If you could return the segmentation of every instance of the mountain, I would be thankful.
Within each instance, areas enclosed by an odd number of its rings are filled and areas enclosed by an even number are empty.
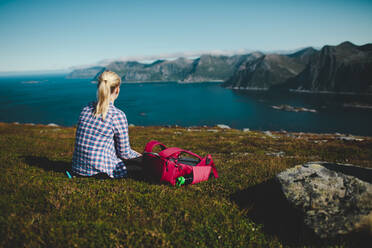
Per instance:
[[[223,81],[232,76],[241,64],[252,57],[252,54],[247,54],[245,55],[224,56],[222,55],[203,55],[195,59],[190,59],[182,57],[172,60],[158,60],[150,64],[141,63],[136,61],[116,61],[111,63],[105,67],[93,67],[85,69],[75,70],[67,76],[70,78],[95,78],[95,80],[102,70],[111,70],[117,73],[121,77],[123,81],[130,82],[143,82],[166,81],[192,82],[215,81]]]
[[[317,52],[317,50],[311,47],[308,47],[288,55],[287,56],[296,60],[300,63],[307,65],[309,63],[311,56]]]
[[[150,64],[141,63],[136,61],[115,61],[104,67],[98,66],[74,71],[67,76],[70,78],[94,78],[105,69],[116,71],[125,82],[143,82],[166,81],[191,82],[218,81],[224,81],[223,86],[236,89],[261,89],[307,91],[320,92],[324,91],[339,92],[372,93],[372,43],[360,46],[355,45],[350,42],[344,42],[336,46],[325,45],[320,51],[310,47],[287,55],[279,54],[267,54],[256,52],[248,54],[231,56],[215,55],[203,55],[196,59],[180,58],[173,60],[157,60]]]
[[[324,46],[318,53],[314,53],[310,58],[309,62],[305,69],[298,75],[289,79],[282,85],[274,87],[274,89],[297,90],[319,92],[325,91],[336,92],[372,93],[372,44],[368,44],[361,46],[354,45],[350,42],[344,42],[336,46]]]
[[[250,60],[245,61],[239,68],[222,86],[240,89],[238,88],[255,89],[268,89],[272,86],[286,82],[286,80],[299,74],[304,69],[310,58],[317,51],[310,47],[289,55],[269,54],[255,53]]]
[[[183,81],[187,82],[196,81],[205,81],[206,78],[209,81],[223,81],[229,78],[237,69],[242,62],[247,59],[250,55],[243,55],[225,56],[219,55],[221,56],[209,55],[203,55],[199,58],[194,60],[193,64],[193,68]]]
[[[101,73],[104,69],[105,68],[100,66],[96,66],[94,67],[87,68],[81,69],[76,69],[74,70],[65,77],[69,78],[94,78],[97,74]]]
[[[158,60],[150,64],[141,63],[134,61],[118,62],[114,62],[105,67],[107,69],[116,72],[121,77],[123,81],[130,82],[143,82],[166,81],[179,81],[184,79],[192,68],[193,60],[187,59],[182,57],[175,60],[170,61],[164,60]]]

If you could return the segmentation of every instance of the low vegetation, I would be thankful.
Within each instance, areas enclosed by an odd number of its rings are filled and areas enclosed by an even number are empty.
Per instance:
[[[241,206],[230,197],[237,192],[255,186],[272,178],[280,171],[308,161],[324,161],[350,163],[366,167],[372,167],[372,138],[366,137],[359,139],[343,139],[334,134],[311,134],[276,132],[269,133],[205,127],[201,128],[159,127],[130,127],[131,146],[136,150],[141,151],[149,140],[156,139],[169,146],[178,146],[202,155],[209,153],[213,156],[221,177],[195,185],[178,188],[167,185],[154,185],[139,177],[116,180],[102,180],[91,178],[78,178],[68,179],[64,171],[70,166],[74,143],[75,127],[52,127],[40,125],[21,125],[0,123],[0,246],[5,247],[200,247],[279,247],[293,245],[274,233],[265,231],[265,226],[250,217],[250,208]],[[323,242],[327,246],[348,246],[348,241],[338,240],[333,243]],[[305,243],[297,243],[296,246],[310,245]]]

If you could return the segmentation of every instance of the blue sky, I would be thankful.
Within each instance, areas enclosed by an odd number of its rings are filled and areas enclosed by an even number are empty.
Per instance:
[[[9,71],[65,69],[73,66],[92,64],[105,59],[126,58],[142,58],[148,56],[168,57],[177,54],[193,54],[212,51],[237,51],[242,49],[268,51],[294,49],[309,46],[320,47],[327,44],[335,45],[347,40],[359,45],[372,42],[372,1],[351,0],[347,1],[340,0],[286,1],[212,0],[164,1],[160,0],[154,1],[135,0],[105,1],[20,0],[0,1],[0,72]]]

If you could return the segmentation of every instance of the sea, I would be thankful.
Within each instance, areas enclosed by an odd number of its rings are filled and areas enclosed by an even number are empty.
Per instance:
[[[282,130],[294,132],[335,133],[372,136],[372,96],[298,93],[291,92],[285,93],[274,93],[266,91],[235,90],[222,87],[220,83],[215,82],[193,83],[161,82],[145,83],[127,83],[123,82],[120,94],[114,105],[126,112],[128,123],[141,126],[161,126],[176,125],[185,127],[200,126],[207,126],[212,127],[221,124],[237,129],[266,130],[277,131]],[[0,77],[0,122],[14,122],[23,123],[46,124],[54,123],[63,126],[72,126],[76,125],[80,111],[86,104],[96,99],[97,84],[88,79],[67,79],[65,75],[33,75],[29,76],[7,76]],[[284,104],[291,107],[283,108]]]

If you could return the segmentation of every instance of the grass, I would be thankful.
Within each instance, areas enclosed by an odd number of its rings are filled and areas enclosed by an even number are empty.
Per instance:
[[[278,138],[273,138],[260,132],[246,132],[213,128],[148,127],[130,127],[131,147],[141,152],[149,140],[156,139],[168,146],[178,146],[202,155],[211,153],[219,171],[220,178],[195,185],[178,188],[166,185],[155,185],[139,178],[132,178],[116,180],[101,180],[90,178],[80,178],[68,179],[64,173],[65,168],[70,166],[74,143],[75,127],[51,127],[40,125],[20,125],[0,123],[0,246],[5,247],[193,247],[281,247],[293,244],[276,233],[268,231],[265,225],[251,215],[255,206],[243,206],[231,196],[267,181],[284,169],[309,161],[323,161],[349,163],[372,168],[372,138],[363,137],[364,141],[345,141],[337,139],[337,135],[327,134],[272,133]],[[351,243],[341,239],[334,242],[322,241],[323,246],[347,246]],[[312,245],[301,240],[294,244],[299,246]],[[277,156],[268,153],[285,152]]]

